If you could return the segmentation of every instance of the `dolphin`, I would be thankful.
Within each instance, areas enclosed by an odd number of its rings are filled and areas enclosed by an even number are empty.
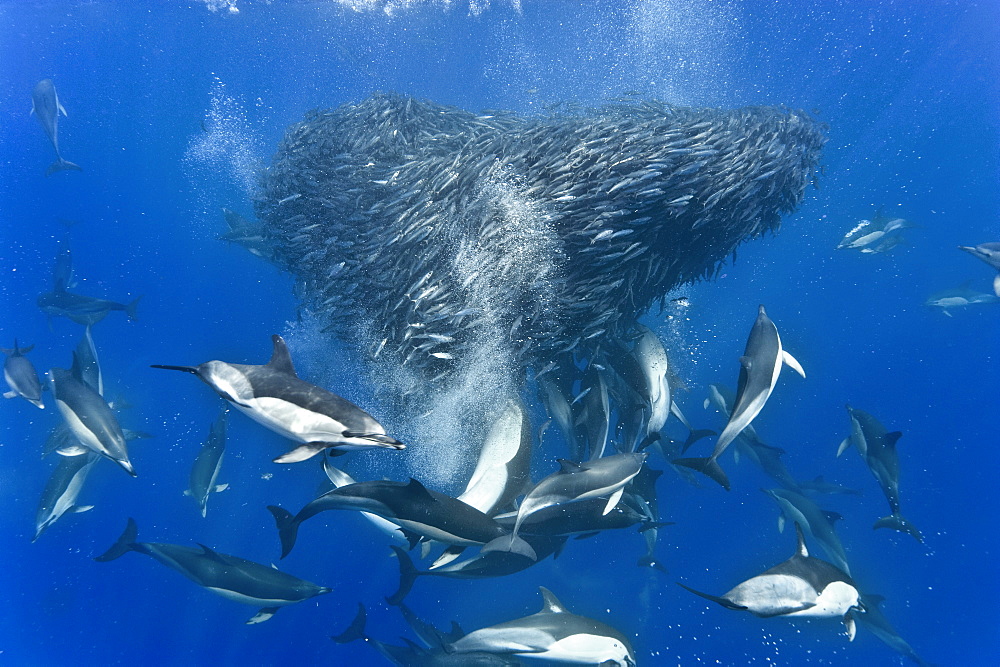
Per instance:
[[[42,494],[36,514],[36,532],[32,542],[36,541],[45,530],[68,512],[76,513],[88,511],[94,507],[93,505],[80,506],[76,504],[76,500],[93,466],[101,456],[88,450],[81,455],[69,457],[61,457]]]
[[[990,242],[972,246],[959,246],[959,248],[967,252],[980,259],[990,266],[998,271],[993,281],[993,288],[995,296],[1000,297],[1000,242]]]
[[[842,544],[835,531],[834,522],[843,518],[840,514],[823,510],[810,499],[799,493],[786,489],[762,489],[762,491],[775,501],[781,511],[778,520],[779,532],[783,532],[786,521],[798,524],[801,528],[818,542],[832,563],[849,575],[850,571]]]
[[[83,336],[77,346],[74,361],[76,365],[72,371],[79,377],[81,381],[87,384],[99,394],[103,396],[104,390],[102,373],[91,331],[93,325],[87,324]]]
[[[873,528],[888,528],[910,534],[919,542],[923,542],[922,536],[919,530],[901,515],[898,484],[900,471],[896,443],[902,435],[900,431],[891,432],[873,416],[866,412],[846,405],[851,421],[851,435],[841,443],[837,453],[838,457],[849,445],[854,445],[859,452],[878,482],[889,504],[891,514],[875,522]]]
[[[303,461],[326,449],[350,450],[377,447],[399,450],[406,446],[387,434],[383,426],[361,408],[333,393],[300,379],[296,373],[286,344],[280,336],[272,335],[273,353],[267,365],[249,365],[212,361],[195,366],[151,365],[155,368],[183,371],[194,374],[243,413],[278,434],[303,444],[274,459],[278,464]]]
[[[821,475],[812,480],[806,480],[798,481],[797,484],[800,490],[820,494],[863,495],[860,490],[828,482]]]
[[[405,638],[406,646],[400,646],[385,643],[366,635],[367,613],[363,604],[359,603],[359,609],[353,621],[345,631],[335,636],[331,636],[332,640],[339,644],[349,643],[360,639],[372,645],[390,662],[401,667],[500,667],[521,665],[522,663],[514,656],[481,652],[454,654],[446,652],[444,642],[457,640],[464,634],[454,625],[452,632],[447,634],[418,619],[405,606],[399,605],[407,621],[426,646],[422,647]]]
[[[487,543],[498,537],[507,535],[507,531],[494,520],[475,508],[447,495],[426,488],[418,481],[411,478],[408,483],[380,480],[355,483],[331,490],[310,502],[295,516],[277,506],[268,506],[276,522],[282,546],[282,558],[288,555],[295,543],[299,524],[321,512],[329,510],[353,510],[369,512],[389,520],[415,536],[423,536],[449,544],[474,545]],[[519,539],[511,549],[533,557],[530,547]]]
[[[652,525],[653,521],[625,502],[619,502],[608,514],[602,513],[608,501],[599,497],[574,503],[553,505],[534,511],[526,516],[519,529],[520,536],[534,535],[551,536],[588,536],[606,530],[624,529],[637,525]],[[496,515],[495,520],[503,526],[512,528],[516,520],[517,511]]]
[[[968,281],[957,287],[939,291],[929,296],[924,305],[934,308],[940,308],[942,313],[950,317],[952,316],[950,309],[967,307],[972,305],[1000,303],[1000,297],[990,293],[979,292],[971,288],[971,281]]]
[[[330,588],[317,585],[282,572],[273,567],[217,552],[201,544],[198,548],[162,543],[137,543],[137,527],[134,519],[129,518],[125,530],[115,543],[103,554],[93,559],[99,562],[110,562],[130,551],[146,554],[163,564],[175,570],[204,588],[225,598],[261,608],[255,616],[248,620],[246,624],[256,624],[270,619],[281,607],[297,603],[313,597],[331,592]]]
[[[184,493],[192,498],[198,503],[202,517],[207,516],[207,504],[210,493],[215,492],[220,492],[228,488],[228,484],[216,484],[216,480],[222,464],[226,443],[226,435],[229,411],[227,407],[222,409],[219,416],[211,425],[209,435],[203,444],[196,458],[189,476],[189,487]]]
[[[613,510],[621,498],[626,484],[638,474],[647,457],[647,453],[624,453],[580,463],[560,459],[560,470],[544,478],[528,492],[519,507],[511,539],[516,536],[521,525],[530,514],[550,506],[577,502],[608,496],[602,514],[608,514]]]
[[[219,236],[218,239],[240,245],[253,254],[264,259],[273,259],[274,254],[264,236],[263,224],[250,222],[240,214],[228,209],[222,208],[229,231]]]
[[[59,101],[55,86],[51,79],[45,79],[36,84],[32,93],[32,106],[31,113],[35,115],[52,144],[57,156],[56,162],[49,166],[45,172],[46,176],[61,170],[71,170],[82,171],[81,167],[62,158],[58,145],[58,120],[60,112],[63,116],[69,115]]]
[[[634,347],[632,355],[636,360],[645,380],[645,392],[649,414],[646,424],[645,437],[647,441],[655,436],[663,428],[670,414],[672,402],[671,389],[668,381],[669,361],[665,350],[657,335],[651,330],[640,325],[641,334]]]
[[[142,297],[138,297],[128,304],[124,304],[99,298],[72,293],[63,288],[57,287],[52,291],[41,294],[37,300],[37,304],[42,311],[51,317],[60,316],[65,317],[81,325],[93,325],[105,318],[110,311],[124,311],[130,320],[136,320],[138,303]]]
[[[51,368],[48,373],[56,405],[64,421],[80,444],[112,460],[135,478],[136,473],[129,459],[124,432],[106,401],[95,390],[63,368]]]
[[[488,433],[480,452],[476,467],[463,492],[458,499],[487,514],[491,514],[512,504],[516,497],[520,496],[530,483],[530,458],[532,446],[531,426],[526,407],[520,400],[509,399]]]
[[[857,615],[857,619],[865,627],[869,629],[878,639],[894,650],[922,667],[931,667],[931,663],[925,662],[899,634],[881,611],[881,605],[884,600],[883,596],[866,594],[862,598],[866,613]]]
[[[483,546],[478,554],[462,561],[450,562],[444,565],[433,565],[429,570],[418,570],[406,552],[398,546],[391,547],[397,558],[400,570],[400,581],[396,592],[386,598],[387,603],[394,605],[400,604],[412,588],[417,578],[423,576],[433,576],[457,579],[480,579],[501,577],[523,571],[551,555],[559,553],[568,538],[539,535],[527,535],[522,539],[530,547],[531,553],[509,549],[509,537],[500,537]]]
[[[20,349],[15,338],[13,349],[1,348],[0,349],[6,356],[3,372],[5,381],[11,389],[2,395],[6,398],[14,398],[20,396],[40,409],[44,409],[44,404],[41,396],[43,389],[34,365],[23,355],[33,350],[34,344]]]
[[[601,622],[571,613],[547,588],[539,587],[543,602],[542,609],[536,614],[473,631],[445,647],[447,651],[458,654],[481,652],[576,664],[599,665],[606,667],[635,667],[635,653],[624,634]]]
[[[827,618],[842,616],[849,640],[853,641],[856,631],[854,612],[864,612],[859,590],[849,575],[827,562],[809,555],[801,528],[796,524],[798,544],[796,553],[789,559],[741,583],[722,596],[715,596],[698,591],[678,582],[680,586],[693,593],[729,609],[748,611],[758,617],[766,618],[778,616]]]
[[[672,463],[689,467],[705,474],[729,491],[730,487],[728,479],[716,461],[729,445],[752,421],[760,412],[775,387],[783,364],[786,364],[805,378],[805,373],[798,361],[783,349],[776,326],[767,316],[764,306],[760,304],[757,318],[748,338],[744,354],[740,359],[741,367],[735,401],[732,412],[711,456],[707,458],[691,458],[675,459]]]
[[[405,532],[396,524],[378,515],[362,511],[361,514],[380,530],[387,535],[396,540],[404,542],[408,541]],[[323,460],[323,468],[326,475],[330,482],[337,488],[356,483],[356,480],[344,471],[337,468],[333,465],[328,455],[324,455]]]
[[[581,390],[580,399],[581,409],[575,423],[581,425],[586,445],[586,453],[590,460],[598,459],[603,456],[607,444],[610,427],[610,410],[608,390],[602,371],[594,364],[590,364],[581,381]]]

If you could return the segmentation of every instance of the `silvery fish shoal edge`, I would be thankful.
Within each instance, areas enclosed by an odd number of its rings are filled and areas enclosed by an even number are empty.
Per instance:
[[[780,216],[797,208],[819,162],[825,127],[802,112],[765,107],[724,110],[680,108],[657,102],[628,102],[572,113],[526,119],[510,113],[483,115],[399,95],[377,94],[359,103],[314,112],[289,128],[261,181],[261,196],[254,204],[261,224],[252,250],[296,275],[299,297],[328,321],[328,330],[363,349],[365,355],[389,366],[403,364],[415,369],[429,393],[442,381],[484,340],[499,341],[525,366],[542,365],[559,352],[590,347],[630,329],[638,316],[678,284],[711,276],[742,241],[779,228]]]

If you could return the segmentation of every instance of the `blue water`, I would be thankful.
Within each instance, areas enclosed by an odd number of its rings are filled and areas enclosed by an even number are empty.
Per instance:
[[[142,540],[211,546],[262,563],[278,562],[278,545],[267,503],[299,509],[319,488],[316,466],[271,464],[287,444],[241,415],[233,416],[221,480],[232,488],[211,498],[206,520],[181,492],[219,404],[195,379],[148,369],[150,363],[186,364],[215,359],[263,364],[272,333],[288,335],[300,373],[364,405],[373,398],[355,359],[299,321],[290,277],[243,250],[215,240],[225,229],[221,206],[251,214],[255,170],[268,161],[285,129],[307,110],[360,100],[376,91],[396,91],[472,110],[505,108],[529,115],[562,100],[593,106],[628,92],[694,106],[785,105],[814,111],[831,126],[820,184],[776,234],[746,244],[717,280],[681,290],[693,305],[678,318],[652,312],[644,320],[662,335],[689,390],[679,401],[697,424],[719,428],[718,417],[700,407],[709,382],[736,383],[739,356],[759,303],[764,303],[809,379],[786,373],[755,425],[764,440],[787,451],[785,462],[798,479],[819,476],[864,490],[863,496],[826,496],[820,503],[845,515],[837,526],[859,585],[886,598],[884,613],[925,660],[943,665],[994,665],[1000,660],[997,510],[1000,308],[992,303],[943,315],[922,304],[929,294],[967,281],[987,293],[992,272],[955,246],[1000,240],[1000,10],[995,2],[745,3],[702,0],[620,1],[235,2],[238,14],[198,2],[1,2],[0,19],[0,346],[35,344],[29,356],[39,370],[67,366],[83,328],[65,319],[48,320],[34,302],[49,287],[58,241],[70,238],[81,293],[126,302],[142,294],[136,323],[115,312],[93,328],[108,389],[124,425],[154,435],[131,445],[137,480],[100,461],[80,499],[92,512],[65,516],[32,545],[36,502],[54,463],[38,455],[57,414],[15,399],[0,404],[0,664],[374,664],[380,659],[370,645],[337,646],[327,638],[347,626],[360,600],[369,608],[369,634],[390,643],[411,633],[381,598],[396,589],[397,567],[382,537],[359,516],[338,512],[310,521],[282,570],[334,588],[335,592],[283,610],[265,624],[246,626],[253,609],[216,597],[138,553],[107,564],[93,562],[133,515]],[[407,603],[442,628],[455,618],[468,630],[537,611],[539,584],[550,588],[574,611],[606,621],[632,637],[641,664],[898,664],[902,659],[861,626],[850,644],[837,623],[761,619],[723,609],[682,591],[674,580],[717,594],[792,555],[794,537],[776,530],[777,510],[758,489],[773,484],[747,462],[724,457],[734,490],[690,485],[669,470],[659,482],[661,517],[677,524],[661,531],[658,553],[669,575],[635,567],[646,544],[633,530],[570,543],[563,555],[507,579],[473,581],[419,580]],[[833,456],[848,428],[847,401],[900,431],[902,509],[926,540],[870,528],[886,512],[884,497],[856,453]],[[834,249],[843,234],[878,207],[916,223],[903,247],[876,257]],[[53,78],[69,115],[59,125],[62,154],[85,169],[44,177],[53,150],[29,111],[31,89],[42,78]],[[426,456],[423,470],[409,470],[382,453],[353,455],[352,468],[371,477],[406,472],[454,493]],[[547,450],[535,458],[536,480],[565,452]]]

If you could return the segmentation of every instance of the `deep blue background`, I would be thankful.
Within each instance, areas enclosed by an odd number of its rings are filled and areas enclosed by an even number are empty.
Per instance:
[[[0,404],[0,662],[11,664],[265,664],[375,660],[370,646],[336,646],[326,637],[348,623],[360,599],[370,607],[370,634],[390,642],[406,631],[398,615],[380,601],[396,587],[396,566],[379,535],[353,514],[313,519],[283,570],[335,588],[335,593],[286,609],[264,625],[244,626],[254,610],[213,596],[147,558],[131,555],[108,565],[93,562],[134,515],[143,540],[201,543],[267,564],[279,556],[267,503],[297,508],[317,491],[316,467],[271,465],[284,443],[243,417],[234,416],[223,474],[232,489],[211,499],[206,520],[182,494],[192,460],[219,406],[208,390],[189,377],[152,371],[147,364],[224,360],[262,363],[269,354],[269,334],[288,331],[300,372],[365,405],[369,391],[351,358],[299,326],[290,278],[242,250],[214,240],[223,230],[222,205],[249,213],[253,170],[268,159],[285,128],[309,109],[352,101],[388,89],[470,109],[505,108],[528,114],[563,99],[594,105],[632,90],[680,104],[711,106],[780,104],[814,110],[831,126],[822,183],[777,235],[748,243],[719,280],[681,290],[694,304],[681,319],[650,314],[690,390],[680,401],[695,422],[719,427],[700,407],[708,382],[735,384],[738,358],[758,303],[764,303],[809,378],[786,374],[755,426],[766,441],[787,450],[786,463],[798,478],[818,475],[865,490],[863,496],[823,499],[847,518],[838,527],[859,584],[886,597],[885,612],[920,654],[939,664],[990,665],[1000,662],[997,508],[1000,308],[991,304],[946,317],[922,305],[929,293],[970,280],[988,292],[990,270],[955,247],[1000,239],[1000,57],[1000,10],[995,2],[571,2],[524,0],[520,12],[501,0],[477,14],[465,2],[381,3],[239,2],[240,13],[210,12],[203,2],[0,2],[0,346],[35,343],[31,358],[39,370],[67,365],[82,328],[66,320],[47,321],[34,302],[49,286],[57,240],[70,237],[82,293],[125,301],[144,294],[136,323],[114,312],[94,329],[110,397],[123,404],[121,422],[156,435],[131,447],[139,479],[100,463],[80,500],[96,510],[65,517],[32,545],[35,506],[53,462],[39,460],[40,447],[58,416],[18,400]],[[469,630],[537,610],[539,584],[552,588],[568,606],[633,634],[641,664],[894,664],[899,659],[863,628],[849,645],[834,624],[763,620],[710,605],[672,584],[677,579],[716,593],[792,554],[793,537],[774,530],[776,510],[757,488],[771,484],[747,463],[726,461],[734,491],[690,486],[668,471],[660,482],[661,513],[677,524],[661,532],[660,552],[669,576],[633,566],[644,545],[638,534],[607,534],[571,545],[563,556],[509,579],[477,582],[421,580],[408,601],[416,611],[442,626],[456,618]],[[856,454],[833,455],[847,428],[846,401],[902,431],[902,510],[925,533],[925,544],[870,526],[886,509],[880,491]],[[911,244],[882,257],[833,250],[841,235],[880,206],[920,225],[906,234]],[[85,171],[43,177],[53,151],[29,111],[31,88],[51,76],[70,115],[60,125],[61,152]],[[354,468],[379,477],[384,471],[378,456],[358,455]],[[547,474],[554,451],[536,457],[536,476]]]

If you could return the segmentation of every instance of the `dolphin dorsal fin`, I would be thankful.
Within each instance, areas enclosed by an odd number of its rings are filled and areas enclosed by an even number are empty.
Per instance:
[[[424,485],[416,479],[411,477],[406,489],[411,493],[421,495],[432,501],[435,500],[433,497]]]
[[[886,447],[891,449],[895,449],[897,442],[902,435],[902,432],[898,431],[888,433],[885,437],[885,441]]]
[[[557,613],[569,613],[568,609],[561,603],[551,591],[540,585],[539,590],[543,598],[542,612]]]
[[[796,555],[806,558],[810,556],[804,539],[804,535],[801,527],[797,521],[795,524],[798,543],[797,546],[797,551]]]
[[[581,471],[583,467],[580,463],[564,459],[558,459],[558,463],[560,464],[560,472],[568,474],[577,473]]]
[[[272,336],[273,346],[272,356],[267,365],[273,369],[280,372],[296,376],[296,373],[286,344],[281,336],[276,334]]]

